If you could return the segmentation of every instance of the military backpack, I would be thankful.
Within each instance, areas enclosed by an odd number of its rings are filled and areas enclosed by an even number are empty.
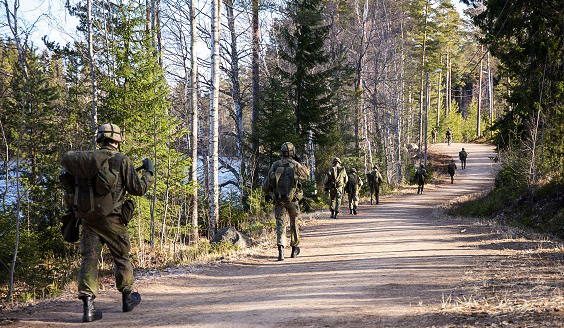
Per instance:
[[[73,195],[73,209],[77,218],[88,220],[94,220],[103,218],[110,214],[114,209],[119,207],[122,203],[114,203],[114,200],[121,198],[118,196],[114,198],[114,193],[117,187],[119,173],[110,169],[109,160],[116,156],[124,157],[124,155],[116,151],[104,150],[97,150],[95,151],[69,151],[61,158],[61,165],[65,173],[61,175],[60,179],[67,193]]]
[[[275,171],[271,173],[271,175],[269,178],[271,187],[275,195],[275,199],[294,201],[296,194],[296,190],[298,186],[298,179],[296,176],[295,168],[295,164],[291,162],[286,162],[277,167]]]

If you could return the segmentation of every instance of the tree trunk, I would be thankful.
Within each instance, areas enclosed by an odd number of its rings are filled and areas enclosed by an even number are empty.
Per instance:
[[[490,57],[490,55],[488,51],[487,58],[488,79],[489,107],[489,127],[491,128],[493,124],[494,115],[493,114],[493,103],[494,99],[493,88],[493,84],[491,72]],[[493,138],[493,130],[491,130],[490,134]]]
[[[231,66],[230,77],[232,86],[231,93],[233,99],[235,119],[236,141],[237,152],[240,158],[239,176],[240,194],[241,200],[243,204],[245,199],[247,198],[245,187],[246,166],[245,145],[243,110],[243,103],[241,95],[241,90],[239,78],[239,55],[237,47],[237,34],[235,30],[235,20],[233,4],[233,0],[225,0],[226,13],[229,32],[231,39],[231,57],[230,55]]]
[[[98,122],[97,113],[97,97],[96,92],[97,88],[96,75],[95,58],[94,60],[93,43],[92,36],[93,32],[92,13],[92,0],[87,0],[88,40],[88,49],[89,61],[91,73],[91,85],[92,101],[91,114],[92,112],[91,127],[93,132],[97,131]],[[92,149],[96,149],[96,134],[94,133]]]
[[[17,12],[19,8],[19,2],[14,2],[13,12],[10,12],[8,5],[7,0],[4,0],[4,5],[5,7],[8,26],[12,33],[17,50],[18,60],[20,64],[22,73],[21,82],[25,91],[25,95],[21,103],[21,112],[16,150],[16,205],[15,218],[16,222],[14,251],[10,268],[10,276],[7,297],[7,301],[11,301],[13,296],[14,276],[15,268],[19,246],[19,240],[20,236],[19,231],[20,223],[21,201],[22,197],[20,187],[20,169],[21,144],[25,131],[24,127],[25,123],[25,119],[26,105],[30,106],[27,111],[31,112],[31,107],[28,102],[30,97],[27,82],[28,78],[25,57],[26,51],[22,47],[18,29],[18,19]]]
[[[221,0],[213,0],[212,13],[212,26],[211,28],[213,32],[211,58],[211,71],[212,89],[210,101],[210,124],[211,122],[210,135],[211,169],[210,194],[210,213],[209,236],[210,240],[213,239],[217,229],[217,223],[219,219],[219,178],[218,174],[219,164],[219,153],[218,149],[219,143],[219,69],[219,58],[220,16]]]
[[[483,76],[482,72],[483,68],[482,62],[483,64],[482,58],[480,58],[479,73],[478,97],[477,112],[477,117],[476,134],[478,138],[481,136],[481,112],[482,92],[482,80]],[[483,46],[481,46],[481,49],[480,54],[483,50]]]
[[[424,27],[424,31],[422,50],[421,64],[420,83],[420,104],[419,109],[420,107],[419,116],[419,156],[421,160],[421,154],[423,134],[423,119],[424,85],[425,70],[426,66],[425,64],[426,46],[427,24],[428,9],[429,5],[429,0],[427,0],[425,7]]]
[[[195,46],[196,42],[196,38],[195,5],[195,0],[191,0],[190,9],[190,16],[191,34],[190,41],[191,63],[190,81],[191,95],[191,119],[192,153],[191,182],[194,187],[193,195],[191,220],[192,230],[191,243],[197,243],[199,238],[198,225],[198,141],[198,128],[199,119],[197,83],[197,58]]]
[[[252,136],[252,156],[253,160],[252,165],[252,180],[253,186],[256,182],[257,178],[256,173],[257,175],[258,148],[259,148],[257,132],[257,122],[259,118],[259,43],[259,0],[252,0],[252,120],[251,124]]]

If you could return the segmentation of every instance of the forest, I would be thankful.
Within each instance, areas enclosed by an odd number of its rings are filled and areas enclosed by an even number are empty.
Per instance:
[[[266,202],[261,186],[271,164],[280,157],[280,145],[288,140],[296,145],[298,156],[312,171],[304,185],[307,211],[327,207],[322,182],[334,156],[342,158],[344,167],[355,167],[363,175],[377,164],[382,172],[386,192],[410,183],[432,128],[437,129],[439,142],[444,142],[446,129],[451,127],[456,142],[494,143],[501,166],[493,193],[475,213],[488,216],[510,202],[527,204],[543,197],[562,194],[564,159],[564,2],[556,0],[482,0],[331,0],[80,0],[60,1],[67,15],[78,20],[77,26],[63,28],[75,41],[64,44],[36,29],[35,23],[46,17],[31,18],[24,15],[32,0],[0,0],[0,129],[1,133],[0,296],[10,301],[56,296],[77,273],[80,257],[79,246],[62,241],[60,217],[64,214],[63,193],[58,177],[61,155],[70,150],[90,150],[96,147],[94,137],[99,124],[115,123],[124,131],[125,141],[121,148],[138,167],[145,156],[154,160],[156,183],[145,196],[135,198],[135,215],[128,227],[131,236],[132,260],[137,269],[184,264],[226,246],[209,243],[220,228],[233,227],[249,234],[273,227],[272,205]],[[561,205],[530,225],[563,236],[564,216]]]

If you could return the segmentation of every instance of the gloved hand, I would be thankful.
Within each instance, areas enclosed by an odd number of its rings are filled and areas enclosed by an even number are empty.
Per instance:
[[[292,158],[299,163],[301,163],[301,158],[297,155],[295,154]]]
[[[145,171],[150,172],[153,176],[154,174],[154,166],[152,162],[149,158],[144,158],[142,162],[143,164],[143,166],[142,166]]]
[[[272,201],[272,197],[271,197],[270,193],[265,193],[264,198],[266,203],[270,203]]]

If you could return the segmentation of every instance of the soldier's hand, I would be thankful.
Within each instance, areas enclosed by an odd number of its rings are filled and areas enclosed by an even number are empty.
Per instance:
[[[301,163],[301,158],[297,155],[295,154],[292,158],[299,163]]]
[[[266,203],[270,203],[272,200],[272,198],[270,194],[268,193],[267,192],[264,196],[264,198]]]
[[[144,158],[142,164],[143,162],[143,167],[145,171],[150,172],[153,176],[154,174],[154,166],[152,162],[149,158]]]

